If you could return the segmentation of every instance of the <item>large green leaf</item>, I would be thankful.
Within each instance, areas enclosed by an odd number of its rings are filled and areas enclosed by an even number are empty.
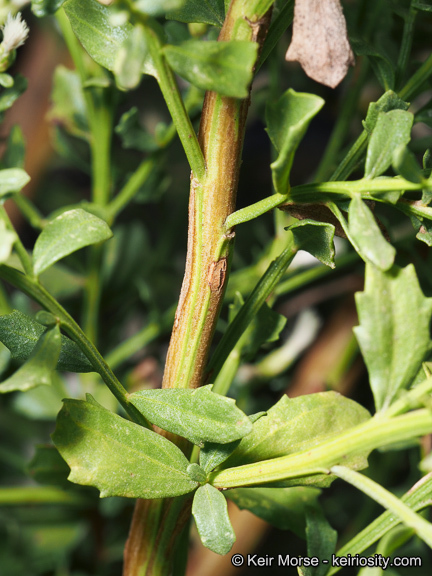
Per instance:
[[[192,511],[201,540],[205,547],[220,555],[225,555],[230,551],[236,539],[228,514],[226,500],[221,492],[209,484],[199,487],[194,496]]]
[[[169,45],[164,48],[165,55],[170,65],[175,72],[199,88],[217,92],[222,95],[235,98],[247,98],[249,91],[249,86],[252,80],[254,66],[257,55],[258,46],[256,42],[240,41],[219,42],[213,41],[189,40],[178,46]]]
[[[370,209],[363,201],[360,196],[356,196],[350,201],[349,212],[349,230],[359,252],[363,259],[370,262],[382,270],[388,270],[393,264],[396,253],[395,249],[384,237]]]
[[[208,385],[194,390],[176,390],[172,389],[144,390],[131,394],[129,400],[149,421],[163,429],[186,438],[195,444],[201,445],[205,442],[214,442],[225,444],[243,437],[252,430],[252,425],[248,417],[236,407],[234,400],[211,392],[212,385]]]
[[[13,193],[18,192],[30,181],[30,177],[23,169],[19,168],[8,168],[6,169],[0,170],[0,199],[2,199],[9,194]]]
[[[370,381],[377,411],[387,408],[401,389],[409,386],[420,368],[430,343],[429,327],[432,311],[432,298],[425,298],[420,288],[414,267],[410,265],[403,269],[395,266],[386,273],[367,263],[366,274],[365,291],[356,295],[356,301],[360,325],[354,329],[358,341],[369,373]]]
[[[224,469],[287,455],[305,450],[337,435],[344,431],[365,421],[370,417],[369,412],[357,403],[334,392],[324,392],[297,397],[292,399],[285,395],[262,417],[254,423],[252,432],[241,441],[238,447],[230,457],[221,465]],[[306,484],[311,483],[326,486],[335,478],[324,475],[317,475],[311,480],[305,480]],[[364,455],[350,457],[344,465],[360,468],[366,465]],[[300,478],[295,484],[300,485],[304,482]],[[294,484],[291,480],[287,485]]]
[[[204,23],[217,26],[222,27],[225,17],[225,13],[224,0],[186,0],[182,8],[168,12],[165,16],[169,19],[177,20],[181,22],[192,23]]]
[[[334,260],[335,254],[334,239],[335,227],[331,224],[308,219],[304,219],[297,222],[288,228],[293,234],[295,242],[299,250],[303,250],[308,252],[323,263],[331,268],[335,268],[335,264]]]
[[[40,385],[51,385],[51,375],[56,366],[60,352],[61,343],[60,332],[58,324],[45,331],[39,339],[28,361],[21,367],[9,378],[0,384],[0,393],[5,393],[15,391],[25,391]]]
[[[266,114],[267,131],[272,142],[278,153],[278,157],[271,165],[274,188],[278,193],[285,194],[289,192],[289,177],[296,150],[312,118],[317,114],[324,104],[324,100],[317,96],[305,93],[298,93],[289,88],[276,103],[267,105]]]
[[[13,358],[24,362],[28,360],[32,353],[39,339],[45,330],[44,326],[32,318],[21,312],[15,310],[11,313],[6,315],[0,316],[0,340],[10,351]],[[90,372],[95,370],[92,365],[75,342],[61,334],[61,349],[56,368],[63,371],[78,372]]]
[[[367,151],[365,169],[365,177],[371,179],[376,177],[385,172],[392,162],[394,152],[401,146],[407,145],[411,138],[411,132],[414,116],[410,113],[403,110],[392,110],[388,112],[380,112],[378,117],[370,139]]]
[[[305,538],[306,521],[305,523],[306,506],[315,503],[321,492],[319,489],[307,487],[292,487],[290,488],[237,488],[226,492],[226,496],[236,504],[241,509],[247,509],[257,516],[261,518],[280,529],[285,530],[291,530],[299,536]]]
[[[71,469],[69,480],[79,484],[94,486],[100,490],[101,497],[120,496],[135,498],[158,498],[178,496],[192,491],[199,485],[192,480],[187,472],[189,462],[177,447],[159,434],[124,419],[105,409],[88,396],[88,401],[66,399],[58,417],[56,429],[52,437],[58,450]]]
[[[121,25],[113,25],[110,18],[112,13],[108,7],[102,5],[95,0],[67,0],[63,6],[76,35],[87,52],[97,63],[109,70],[114,70],[117,57],[124,43],[133,34],[133,26],[128,21]],[[147,53],[143,66],[143,72],[148,74],[155,75],[154,67]]]
[[[86,246],[101,242],[112,237],[112,233],[105,221],[82,209],[74,209],[65,212],[50,222],[43,230],[36,241],[33,254],[34,262],[34,271],[37,276],[53,264],[68,255]]]

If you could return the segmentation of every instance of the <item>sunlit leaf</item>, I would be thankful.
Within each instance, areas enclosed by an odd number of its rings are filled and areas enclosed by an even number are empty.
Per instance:
[[[188,439],[195,444],[201,445],[205,442],[229,443],[246,435],[252,430],[252,424],[246,415],[236,407],[234,400],[211,392],[211,386],[204,386],[195,390],[176,390],[172,389],[144,390],[131,394],[129,400],[149,421],[163,429],[179,435]]]
[[[19,168],[9,168],[0,170],[0,199],[4,198],[9,194],[18,192],[30,181],[30,177],[23,169]]]
[[[133,498],[153,498],[172,497],[190,492],[196,488],[198,484],[192,480],[187,472],[189,462],[177,447],[159,434],[126,420],[102,407],[89,397],[89,401],[65,400],[64,405],[58,416],[56,429],[52,437],[58,450],[71,469],[69,480],[76,483],[93,486],[99,489],[102,497],[113,496],[123,496]]]
[[[170,65],[175,72],[199,88],[217,92],[222,95],[235,98],[247,98],[249,90],[249,86],[252,80],[252,71],[257,55],[258,46],[255,42],[241,41],[232,41],[226,42],[190,40],[178,46],[169,45],[164,48],[164,53]]]
[[[331,268],[335,267],[334,257],[335,255],[334,241],[335,227],[331,224],[308,219],[304,219],[297,222],[288,228],[293,233],[294,239],[299,249],[306,251],[326,265]]]
[[[69,134],[88,140],[89,135],[88,120],[83,90],[81,85],[81,81],[77,73],[60,65],[55,69],[52,97],[53,105],[49,113],[48,118],[57,124],[61,124]]]
[[[226,500],[221,492],[209,484],[199,487],[194,496],[192,511],[201,540],[205,547],[220,555],[225,555],[230,551],[236,539],[228,514]]]
[[[168,12],[165,16],[169,19],[177,20],[181,22],[192,23],[204,23],[220,27],[224,24],[225,14],[224,0],[186,0],[184,3],[182,8]]]
[[[419,370],[429,346],[430,338],[429,328],[432,311],[432,298],[425,298],[420,288],[414,267],[410,265],[403,269],[396,266],[385,273],[372,265],[368,264],[366,268],[366,276],[365,291],[356,295],[356,300],[360,325],[354,329],[358,341],[369,373],[370,381],[377,411],[387,408],[401,389],[409,386]]]
[[[112,232],[106,222],[84,210],[80,209],[73,209],[63,213],[49,223],[43,230],[36,241],[33,254],[34,260],[34,271],[37,276],[53,264],[68,255],[86,246],[107,240],[112,236]]]

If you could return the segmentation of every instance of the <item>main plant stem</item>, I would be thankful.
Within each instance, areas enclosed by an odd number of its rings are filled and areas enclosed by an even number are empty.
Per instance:
[[[163,388],[196,388],[202,384],[210,346],[228,278],[229,261],[234,232],[225,228],[225,220],[235,209],[235,205],[243,140],[249,99],[241,100],[225,97],[213,92],[206,92],[199,132],[199,141],[205,161],[205,172],[202,176],[192,172],[189,206],[188,246],[186,268],[166,362],[163,384]],[[173,505],[172,499],[164,503],[158,524],[159,530],[155,527],[149,532],[147,521],[152,515],[151,508],[160,510],[160,502],[137,502],[128,542],[125,551],[124,576],[155,576],[170,574],[174,544],[172,535],[180,532],[190,514],[189,503],[178,502],[178,506]],[[256,42],[261,46],[269,24],[270,15],[263,12],[260,1],[233,0],[219,37],[219,41],[236,40],[246,40]],[[170,438],[178,444],[180,439]]]

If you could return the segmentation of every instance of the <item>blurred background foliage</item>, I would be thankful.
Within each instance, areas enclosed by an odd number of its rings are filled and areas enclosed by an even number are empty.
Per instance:
[[[169,116],[154,78],[145,75],[137,88],[127,92],[117,90],[111,74],[97,68],[93,81],[105,86],[112,104],[114,128],[112,162],[113,190],[120,190],[131,173],[152,153],[155,159],[149,175],[130,204],[119,214],[113,227],[114,238],[107,243],[100,272],[103,286],[97,345],[128,390],[159,386],[186,257],[189,170],[180,145],[173,135]],[[95,374],[78,375],[59,373],[54,386],[0,397],[0,575],[5,576],[115,576],[121,572],[122,556],[134,502],[123,498],[99,499],[97,491],[67,483],[67,466],[50,446],[50,437],[63,396],[81,397],[88,390],[106,407],[116,409],[115,401]],[[343,5],[354,48],[358,53],[355,66],[337,89],[331,90],[308,79],[298,65],[284,60],[292,29],[288,29],[255,78],[245,140],[238,198],[239,209],[271,194],[271,145],[264,128],[264,106],[288,88],[321,95],[327,104],[313,121],[296,155],[291,178],[294,185],[328,177],[346,149],[360,133],[369,103],[381,97],[386,74],[399,74],[397,60],[403,31],[413,5],[418,5],[412,35],[412,55],[402,83],[431,52],[432,8],[421,9],[420,3],[406,0],[346,0]],[[344,239],[338,239],[335,273],[301,252],[274,295],[274,309],[288,319],[279,339],[245,355],[230,392],[248,414],[267,409],[286,391],[291,397],[333,388],[371,408],[373,404],[365,370],[351,328],[357,324],[354,293],[362,289],[364,265]],[[28,87],[11,109],[2,111],[1,139],[4,150],[2,167],[23,165],[32,178],[25,190],[42,219],[65,206],[88,205],[91,199],[89,136],[83,92],[54,17],[36,18],[38,2],[33,1],[33,12],[25,2],[0,1],[0,16],[4,19],[9,10],[21,8],[31,32],[10,73],[27,78]],[[236,292],[246,296],[283,243],[283,229],[292,218],[277,210],[238,228],[232,273],[219,325],[224,330]],[[237,541],[232,553],[257,550],[261,554],[306,554],[305,543],[292,533],[270,528],[264,521],[229,504]],[[331,525],[339,532],[341,545],[380,513],[378,505],[338,481],[321,498]],[[431,255],[426,244],[418,242],[406,217],[380,206],[376,211],[398,248],[397,264],[414,262],[425,296],[432,296]],[[70,256],[45,274],[43,282],[75,318],[82,317],[82,295],[90,251]],[[406,491],[420,476],[416,466],[410,466],[419,449],[428,452],[428,445],[372,454],[368,474],[399,495]],[[430,80],[410,105],[417,118],[410,147],[421,161],[423,152],[432,145],[432,84]],[[188,576],[238,573],[228,557],[220,557],[203,548],[193,530]],[[7,207],[25,246],[31,249],[37,236],[38,220],[9,201]],[[216,38],[216,28],[160,20],[171,43],[202,34]],[[16,309],[33,316],[38,307],[24,295],[4,286],[0,295],[0,314]],[[396,535],[405,543],[397,555],[430,557],[430,551],[406,529]],[[197,128],[203,94],[179,78],[194,123]],[[3,346],[0,351],[0,372],[4,379],[18,367]],[[414,570],[417,576],[429,574],[430,564]],[[265,574],[279,573],[277,568],[265,568]],[[276,13],[287,3],[276,2]],[[396,572],[412,576],[410,568]],[[345,569],[343,574],[356,574],[356,570]],[[258,568],[243,571],[254,575]],[[385,550],[392,550],[391,538]]]

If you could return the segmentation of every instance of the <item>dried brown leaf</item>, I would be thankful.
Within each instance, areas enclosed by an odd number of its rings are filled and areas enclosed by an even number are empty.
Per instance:
[[[348,40],[346,24],[341,5],[339,0],[296,0],[295,5],[292,41],[285,56],[287,61],[298,61],[307,75],[314,80],[332,88],[336,87],[346,75],[349,66],[354,64],[354,56]]]

